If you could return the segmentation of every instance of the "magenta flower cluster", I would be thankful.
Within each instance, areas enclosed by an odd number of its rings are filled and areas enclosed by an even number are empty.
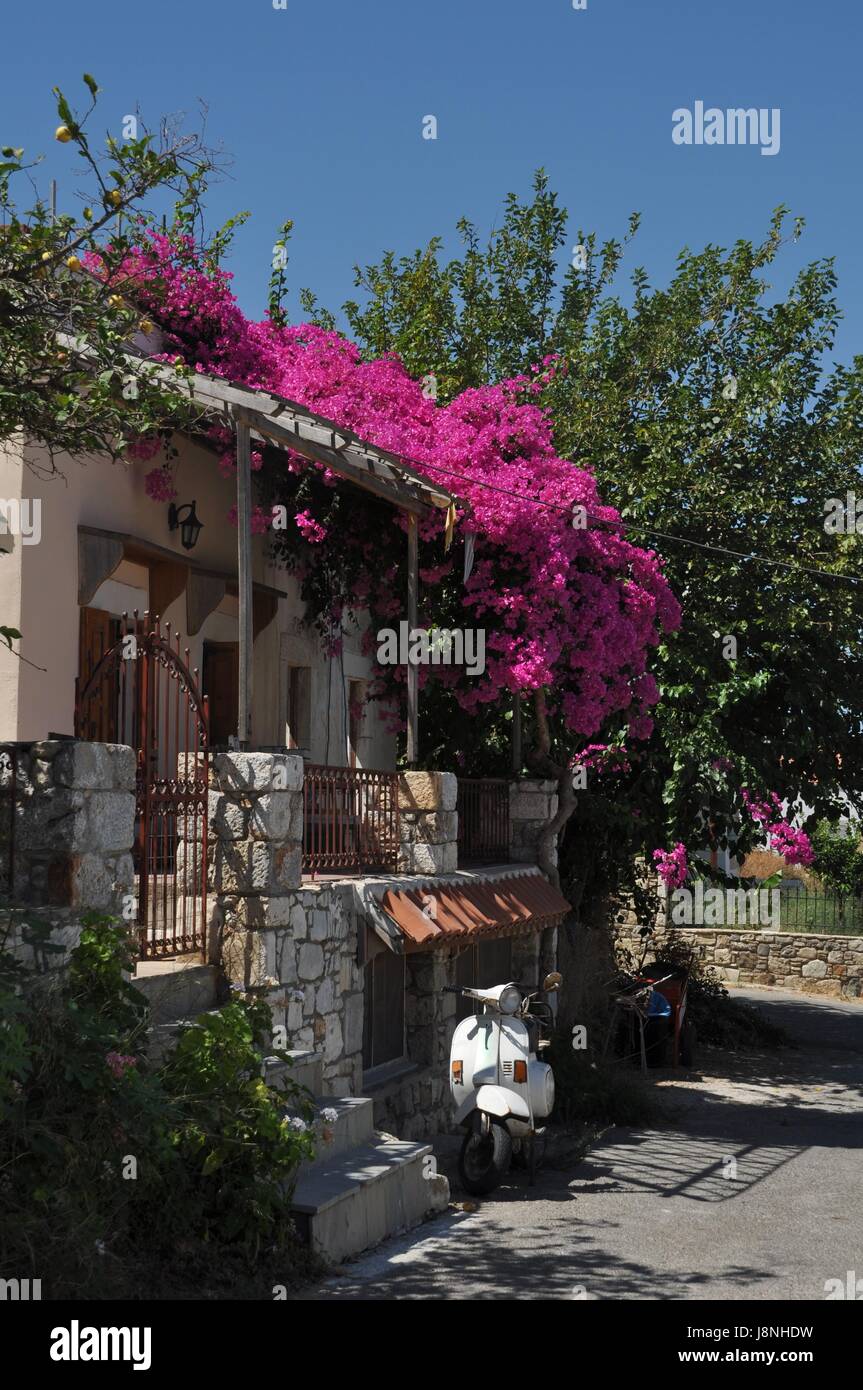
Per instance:
[[[135,1068],[137,1064],[137,1059],[133,1056],[121,1054],[115,1051],[109,1051],[106,1055],[105,1060],[108,1067],[115,1079],[121,1079],[126,1071]]]
[[[784,817],[781,800],[775,792],[768,793],[766,798],[759,799],[751,795],[748,789],[743,787],[741,791],[742,798],[753,821],[761,826],[766,836],[769,848],[779,855],[783,856],[787,863],[808,866],[814,862],[815,853],[808,835],[802,830],[795,827]]]
[[[437,675],[453,684],[465,710],[508,693],[551,690],[549,703],[575,737],[590,738],[613,715],[623,716],[632,738],[649,738],[658,688],[647,668],[649,650],[680,623],[680,609],[663,575],[658,555],[629,543],[617,511],[602,504],[592,473],[556,455],[550,420],[537,399],[556,364],[551,360],[529,376],[465,391],[448,405],[438,406],[394,356],[365,362],[355,344],[312,325],[280,327],[271,321],[249,322],[234,299],[228,272],[205,266],[191,242],[178,246],[166,236],[150,232],[146,245],[130,252],[121,270],[139,301],[164,330],[167,359],[283,395],[409,461],[424,477],[458,495],[458,527],[475,532],[475,564],[463,591],[464,622],[487,631],[485,673],[469,680],[450,669]],[[403,617],[404,600],[372,537],[347,534],[339,539],[355,559],[356,599],[382,622]],[[441,564],[424,568],[423,596],[433,614],[435,588],[452,570],[443,553],[443,516],[421,523],[422,540],[440,539]],[[326,537],[326,529],[308,509],[294,518],[312,553]],[[573,525],[573,506],[585,507],[589,520],[586,530]],[[289,454],[285,464],[293,471],[319,466]],[[222,438],[224,471],[232,467],[229,436]]]
[[[680,888],[686,881],[688,873],[687,851],[685,846],[682,842],[678,842],[671,851],[666,851],[659,849],[653,851],[653,858],[657,866],[657,872],[668,889]]]

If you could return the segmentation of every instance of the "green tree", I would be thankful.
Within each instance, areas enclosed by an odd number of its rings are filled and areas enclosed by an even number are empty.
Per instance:
[[[658,649],[653,666],[661,690],[652,740],[617,771],[588,777],[570,839],[570,877],[607,876],[639,850],[683,840],[690,846],[724,847],[741,811],[740,786],[803,799],[821,815],[835,814],[842,788],[858,808],[863,805],[861,611],[860,537],[825,531],[825,506],[858,485],[863,427],[863,360],[826,367],[839,319],[833,261],[821,260],[802,267],[784,297],[773,293],[766,275],[804,226],[778,208],[764,240],[681,252],[670,284],[655,289],[643,268],[633,269],[629,291],[617,287],[621,263],[640,221],[633,215],[625,238],[599,244],[595,233],[567,236],[567,219],[541,170],[527,204],[510,194],[500,226],[483,246],[472,223],[460,222],[463,252],[445,262],[437,236],[420,252],[354,270],[364,298],[344,305],[349,327],[369,357],[396,351],[415,375],[434,374],[441,396],[518,373],[530,376],[553,353],[557,369],[541,375],[560,453],[595,471],[604,500],[619,509],[635,542],[652,545],[666,557],[666,574],[684,609],[683,628]],[[324,321],[309,295],[304,304]]]
[[[3,146],[0,164],[0,439],[20,431],[26,439],[45,446],[53,460],[56,453],[121,455],[130,439],[147,435],[190,413],[180,391],[129,350],[136,336],[150,331],[150,325],[123,295],[122,262],[144,226],[155,218],[147,200],[167,194],[176,201],[175,228],[192,231],[200,217],[200,200],[216,162],[195,134],[182,134],[175,122],[163,121],[157,136],[142,128],[119,140],[108,134],[104,148],[96,151],[87,132],[99,90],[92,76],[84,74],[90,105],[79,116],[58,87],[54,89],[59,120],[54,137],[81,158],[80,211],[54,213],[44,195],[24,207],[14,196],[21,183],[32,189],[32,171],[40,160],[26,160],[24,149]],[[88,268],[88,254],[99,256],[104,273],[96,276]]]

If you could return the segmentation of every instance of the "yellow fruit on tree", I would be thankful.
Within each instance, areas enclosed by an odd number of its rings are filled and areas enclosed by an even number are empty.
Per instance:
[[[106,196],[106,201],[114,206],[118,206],[122,201],[122,193],[116,189],[111,189]]]
[[[72,133],[69,128],[69,127],[64,124],[57,127],[55,134],[55,139],[62,143],[68,143],[72,138]]]
[[[152,321],[144,317],[139,324],[139,328],[141,332],[148,335],[154,331],[154,325]]]
[[[109,304],[114,308],[118,309],[123,307],[123,300],[121,296],[117,294],[113,294],[109,296]]]
[[[81,260],[75,255],[70,255],[66,260],[66,265],[69,270],[75,272],[81,269]]]

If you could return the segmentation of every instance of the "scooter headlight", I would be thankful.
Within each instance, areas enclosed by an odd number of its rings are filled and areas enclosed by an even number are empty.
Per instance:
[[[501,1013],[508,1014],[515,1014],[518,1010],[522,1001],[521,991],[514,985],[508,985],[502,990],[498,1000],[498,1007]]]

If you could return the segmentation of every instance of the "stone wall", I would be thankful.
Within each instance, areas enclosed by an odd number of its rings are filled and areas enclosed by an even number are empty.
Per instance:
[[[352,885],[344,881],[302,884],[303,759],[300,754],[226,753],[213,758],[208,810],[208,886],[213,895],[221,964],[230,984],[247,989],[261,989],[272,1006],[275,1026],[285,1026],[289,1047],[313,1049],[322,1055],[324,1084],[331,1095],[359,1094],[362,1070],[363,981],[358,959],[357,927]]]
[[[399,800],[400,834],[399,871],[403,873],[436,875],[454,873],[458,866],[457,825],[457,777],[452,773],[408,771],[399,776]]]
[[[322,1056],[325,1091],[335,1095],[372,1095],[376,1126],[405,1138],[421,1138],[453,1127],[448,1078],[449,1049],[456,1016],[456,996],[444,992],[444,985],[455,983],[457,958],[466,943],[406,952],[406,1062],[397,1075],[369,1089],[363,1082],[364,967],[367,925],[363,893],[408,885],[406,879],[387,875],[371,879],[350,878],[301,882],[302,758],[294,754],[230,753],[214,758],[208,814],[208,877],[214,904],[222,967],[231,985],[262,991],[274,1011],[274,1024],[284,1024],[288,1048],[313,1050]],[[417,886],[457,869],[457,780],[451,773],[407,772],[399,777],[401,836],[400,874],[414,874]],[[513,968],[519,978],[532,981],[554,965],[555,932],[520,931],[514,939]],[[549,795],[541,789],[520,807],[541,822],[548,816]]]
[[[714,968],[718,976],[730,984],[771,986],[840,998],[859,998],[863,992],[863,937],[706,927],[695,928],[673,927],[671,939],[691,944],[704,964]],[[618,927],[618,941],[640,955],[641,947],[635,922],[623,922]],[[661,927],[651,940],[658,955],[668,935]]]
[[[0,744],[0,893],[9,900],[3,911],[3,924],[12,926],[6,946],[34,965],[56,966],[64,963],[79,937],[81,915],[91,909],[120,916],[135,886],[131,852],[134,833],[136,760],[133,750],[127,746],[62,740],[46,740],[27,744]],[[64,949],[36,960],[24,940],[27,909],[38,909],[40,917],[52,924],[51,940]]]
[[[557,782],[546,779],[521,779],[510,783],[510,854],[513,862],[536,863],[537,842],[543,826],[556,814],[558,807]],[[557,845],[552,852],[553,863],[557,865]]]

